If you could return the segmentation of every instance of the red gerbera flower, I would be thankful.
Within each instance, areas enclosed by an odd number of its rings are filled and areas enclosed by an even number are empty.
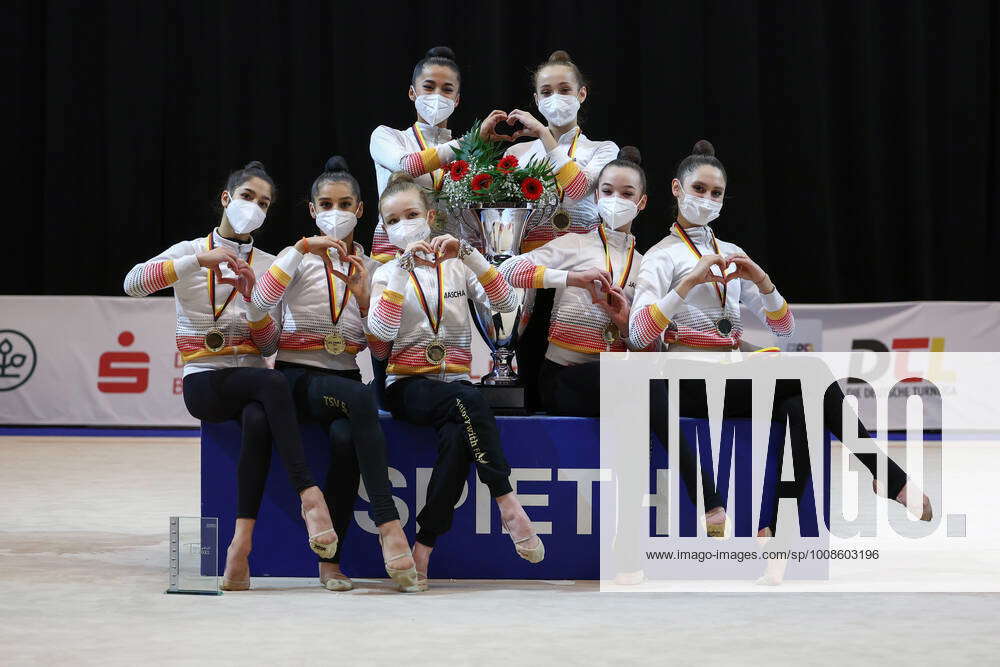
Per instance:
[[[521,191],[527,200],[532,201],[537,200],[541,195],[543,191],[543,186],[540,180],[532,177],[527,177],[521,183]]]
[[[471,189],[475,191],[487,190],[491,187],[493,178],[489,173],[481,173],[472,178]]]
[[[455,160],[450,167],[450,174],[453,181],[458,181],[465,177],[469,172],[470,168],[468,163],[463,160]]]
[[[511,155],[507,155],[498,162],[497,170],[504,174],[509,174],[515,170],[519,164],[516,156]]]

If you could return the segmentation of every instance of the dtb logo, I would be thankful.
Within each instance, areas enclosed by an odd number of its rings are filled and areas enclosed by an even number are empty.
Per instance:
[[[106,393],[144,393],[149,385],[149,368],[150,356],[144,352],[109,351],[101,355],[99,363],[99,380],[97,384],[99,391]],[[123,331],[118,337],[118,343],[123,347],[130,347],[135,341],[134,335],[128,331]]]
[[[951,382],[955,380],[954,373],[941,367],[942,355],[930,354],[928,369],[918,369],[910,368],[908,353],[922,351],[933,353],[940,353],[945,351],[945,337],[908,337],[906,338],[892,338],[890,346],[877,339],[854,339],[852,343],[852,352],[868,351],[878,353],[893,352],[892,358],[895,360],[894,377],[903,382],[920,382],[926,379],[938,382]],[[863,372],[876,377],[889,371],[890,355],[875,354],[875,365],[871,368],[862,370],[863,364],[859,356],[851,359],[851,376],[847,382],[854,384],[860,382],[856,377]]]

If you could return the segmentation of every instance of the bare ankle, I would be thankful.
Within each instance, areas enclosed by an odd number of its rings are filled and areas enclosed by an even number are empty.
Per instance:
[[[310,510],[316,507],[322,502],[324,502],[324,497],[318,486],[313,486],[307,488],[300,492],[300,498],[303,509]]]
[[[403,533],[399,519],[386,522],[377,526],[378,531],[381,537],[386,538],[395,537]]]

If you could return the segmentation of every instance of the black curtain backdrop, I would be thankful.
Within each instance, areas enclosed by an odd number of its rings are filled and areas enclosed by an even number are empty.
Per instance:
[[[642,249],[654,244],[668,230],[672,170],[699,137],[711,139],[729,172],[728,200],[716,228],[721,238],[738,243],[762,264],[790,302],[995,299],[1000,213],[1000,101],[1000,10],[995,2],[793,0],[713,2],[404,2],[126,0],[63,2],[30,0],[6,5],[2,46],[11,65],[6,84],[7,129],[4,154],[15,175],[7,181],[7,267],[0,291],[15,294],[122,294],[122,280],[129,267],[177,241],[205,234],[219,221],[218,196],[228,172],[255,158],[263,161],[279,184],[279,198],[257,238],[259,246],[274,253],[303,234],[316,233],[305,206],[309,185],[330,154],[344,154],[361,183],[368,207],[358,237],[369,246],[376,205],[374,171],[368,152],[369,133],[379,124],[405,128],[415,117],[406,93],[413,65],[431,45],[450,45],[463,68],[462,99],[449,125],[460,132],[494,107],[532,109],[528,72],[554,49],[567,49],[592,82],[584,126],[588,136],[640,147],[650,181],[650,205],[636,227]]]

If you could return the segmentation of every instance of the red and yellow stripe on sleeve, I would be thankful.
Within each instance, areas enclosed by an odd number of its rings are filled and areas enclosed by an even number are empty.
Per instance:
[[[511,262],[512,266],[504,267],[503,275],[507,279],[511,286],[519,288],[534,288],[539,289],[544,287],[544,274],[547,267],[536,265],[524,258],[516,258]]]
[[[264,309],[269,310],[275,306],[281,298],[292,278],[276,264],[272,264],[268,270],[261,278],[258,284],[260,288],[259,293],[262,298]]]
[[[642,349],[646,348],[655,342],[669,326],[670,320],[660,310],[654,302],[638,312],[632,321],[630,328],[630,348],[635,349]]]
[[[264,318],[258,321],[248,321],[251,339],[260,350],[263,356],[269,356],[277,350],[279,334],[277,327],[270,315],[266,315]]]
[[[144,265],[141,273],[140,282],[142,289],[148,293],[152,293],[169,286],[178,281],[173,260],[166,260],[158,262],[149,262]]]
[[[382,221],[378,221],[373,235],[372,250],[371,258],[381,263],[385,263],[391,261],[401,250],[391,243],[390,243]]]
[[[392,340],[396,337],[400,325],[404,295],[386,288],[370,314],[369,321],[369,326],[373,333],[381,340]]]
[[[587,193],[587,178],[584,172],[580,168],[575,161],[571,160],[564,165],[555,175],[557,184],[567,197],[574,200],[582,198]]]
[[[509,289],[509,286],[503,277],[495,267],[491,266],[487,271],[477,277],[484,290],[491,301],[503,301]]]
[[[771,331],[779,336],[786,336],[791,334],[794,329],[794,319],[792,314],[786,301],[777,311],[765,311],[768,326]]]
[[[401,164],[404,171],[414,178],[441,168],[441,162],[436,148],[432,147],[421,151],[409,154],[403,157]]]

